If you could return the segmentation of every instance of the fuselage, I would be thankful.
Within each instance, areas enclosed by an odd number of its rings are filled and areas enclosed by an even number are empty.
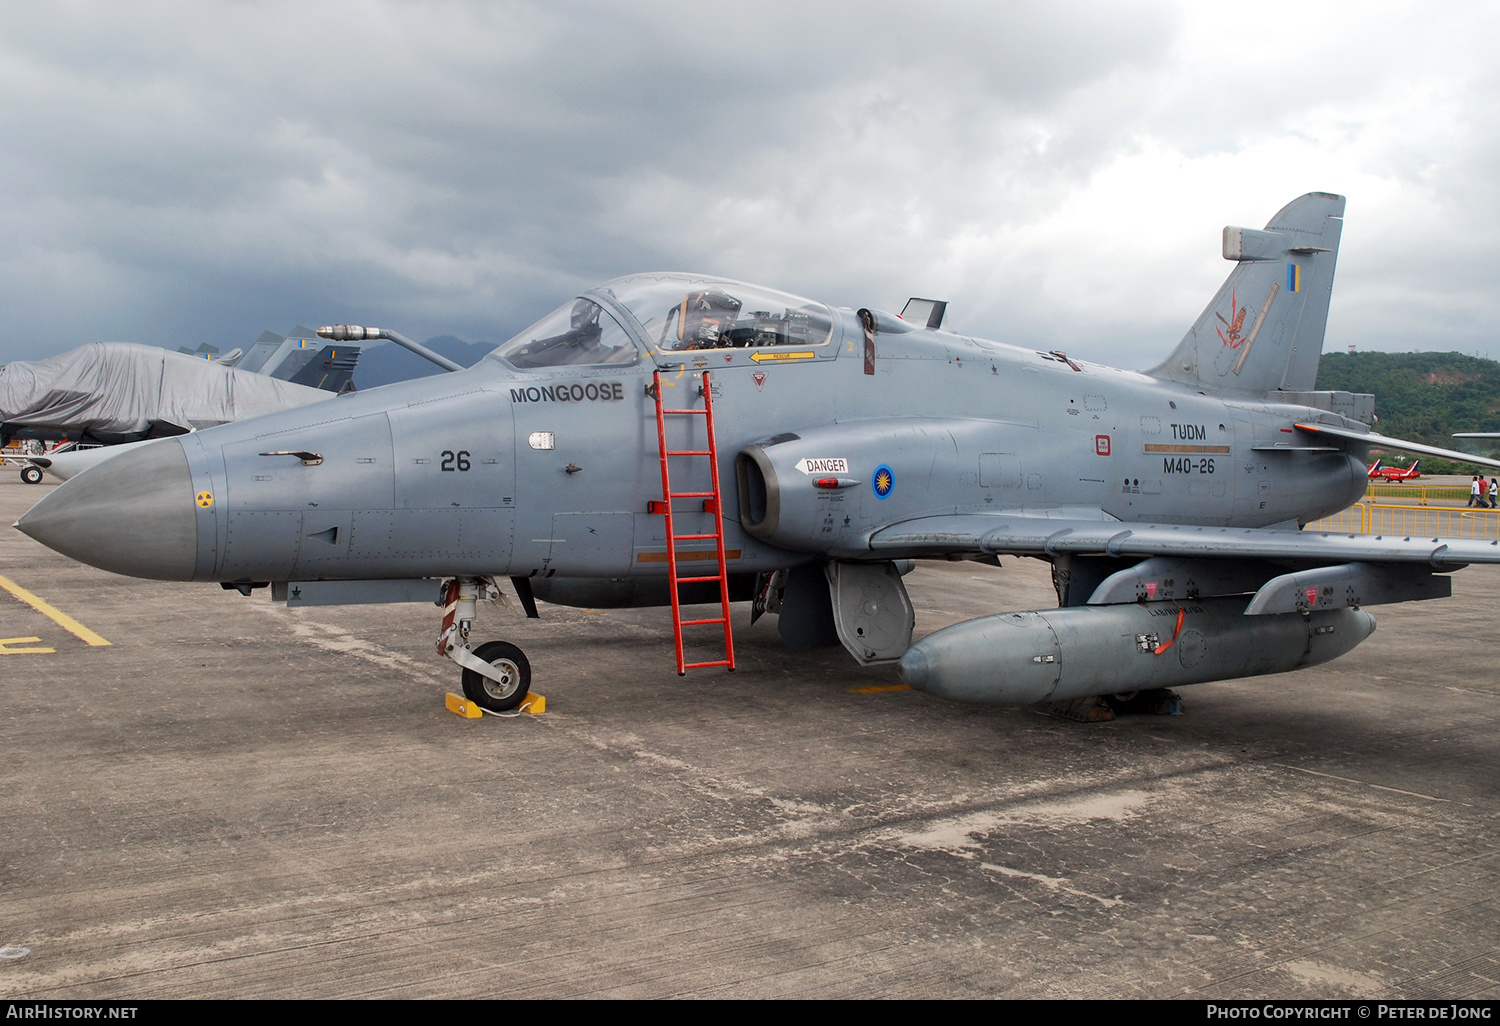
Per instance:
[[[178,559],[122,550],[137,536],[99,537],[80,508],[121,488],[98,474],[130,481],[136,454],[116,459],[62,486],[23,519],[44,532],[48,504],[72,502],[61,550],[99,566],[141,576],[216,581],[406,578],[462,574],[612,578],[666,574],[664,519],[646,508],[663,493],[654,399],[648,389],[659,369],[666,406],[701,407],[700,372],[710,372],[730,572],[767,572],[828,555],[857,559],[868,535],[890,523],[943,512],[1058,512],[1126,521],[1254,527],[1320,518],[1355,501],[1368,481],[1363,463],[1343,453],[1294,448],[1292,424],[1332,416],[1306,407],[1214,396],[1152,377],[952,333],[910,328],[881,313],[870,356],[863,323],[853,310],[839,309],[821,345],[661,350],[637,320],[626,325],[639,356],[610,364],[519,367],[496,354],[465,371],[400,383],[154,443],[182,450],[155,458],[118,516],[160,514],[175,525]],[[825,461],[844,461],[844,485],[818,495],[828,514],[816,535],[794,544],[771,544],[742,530],[735,457],[747,444],[771,445],[785,435],[807,464],[807,489]],[[702,418],[679,418],[668,426],[685,448],[704,443]],[[673,462],[675,481],[708,480],[705,460]],[[630,311],[607,306],[623,324]]]

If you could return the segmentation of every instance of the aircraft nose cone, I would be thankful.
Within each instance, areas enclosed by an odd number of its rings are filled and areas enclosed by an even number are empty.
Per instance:
[[[192,580],[197,556],[197,515],[191,473],[183,446],[176,439],[164,439],[112,459],[64,483],[26,512],[15,525],[20,531],[60,553],[102,569],[130,576],[167,580]]]
[[[902,681],[914,690],[924,691],[929,676],[929,665],[926,652],[919,647],[912,647],[903,655],[898,665],[898,673]]]

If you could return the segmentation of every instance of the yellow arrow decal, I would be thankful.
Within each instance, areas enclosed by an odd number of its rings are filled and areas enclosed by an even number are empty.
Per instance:
[[[56,649],[49,647],[9,647],[18,644],[25,644],[39,642],[41,638],[35,637],[20,637],[0,639],[0,655],[17,654],[48,654],[55,653]]]
[[[752,353],[750,358],[757,363],[768,361],[791,361],[815,358],[816,354],[812,352],[801,351],[795,352],[773,352],[769,353],[758,351]]]

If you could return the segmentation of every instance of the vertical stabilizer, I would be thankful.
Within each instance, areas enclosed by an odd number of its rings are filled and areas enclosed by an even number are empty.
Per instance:
[[[1211,391],[1262,394],[1278,390],[1307,391],[1314,389],[1323,342],[1345,203],[1343,196],[1312,192],[1291,202],[1273,217],[1263,230],[1225,227],[1223,237],[1223,257],[1238,264],[1168,360],[1146,372],[1150,375]]]

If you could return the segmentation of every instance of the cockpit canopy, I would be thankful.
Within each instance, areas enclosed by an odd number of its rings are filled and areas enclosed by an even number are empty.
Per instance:
[[[616,279],[599,287],[598,291],[613,296],[632,313],[653,345],[661,351],[759,347],[785,345],[807,346],[827,344],[833,331],[833,313],[823,304],[767,288],[719,278],[684,274],[642,274]]]
[[[520,369],[566,366],[603,366],[632,364],[640,357],[637,347],[619,323],[599,304],[587,298],[578,298],[560,308],[493,351],[491,357],[497,357]]]
[[[779,346],[824,346],[832,337],[834,320],[831,310],[822,304],[778,291],[724,279],[686,274],[663,273],[635,275],[606,282],[595,290],[616,300],[630,313],[653,349],[664,352],[710,349]],[[607,308],[586,296],[566,304],[495,350],[491,355],[521,369],[567,366],[619,366],[634,363],[640,356],[630,336]]]

